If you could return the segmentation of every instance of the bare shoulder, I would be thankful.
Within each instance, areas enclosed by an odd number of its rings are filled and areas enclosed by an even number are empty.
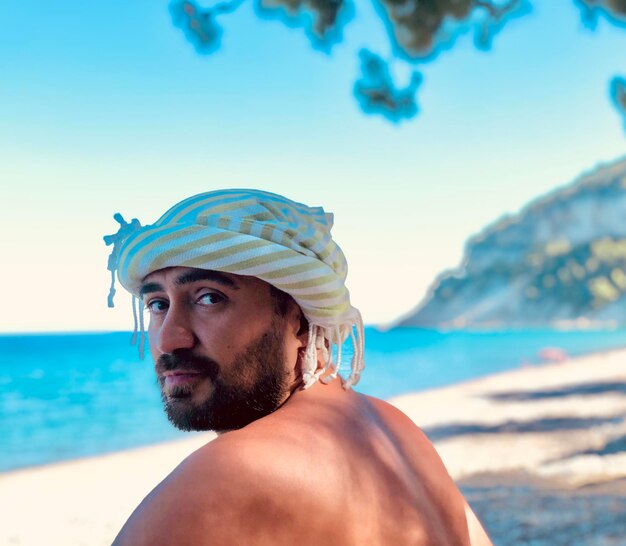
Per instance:
[[[300,471],[301,466],[291,459],[294,447],[273,437],[272,442],[255,435],[233,432],[220,437],[192,454],[149,494],[135,511],[116,539],[114,545],[204,545],[236,544],[275,545],[303,542],[301,538],[313,519],[324,516],[319,497],[324,492],[310,486],[315,481]]]
[[[409,442],[412,446],[411,451],[418,452],[421,457],[427,455],[431,464],[435,462],[432,458],[440,460],[432,444],[423,431],[404,413],[396,407],[388,402],[368,396],[366,398],[378,414],[386,426],[399,440]]]
[[[429,492],[429,500],[433,509],[439,513],[448,528],[457,527],[460,535],[468,536],[468,544],[475,546],[491,546],[491,542],[478,519],[463,497],[447,471],[442,460],[433,445],[421,429],[405,414],[394,406],[384,401],[368,397],[368,402],[372,405],[401,447],[419,482],[425,485]]]

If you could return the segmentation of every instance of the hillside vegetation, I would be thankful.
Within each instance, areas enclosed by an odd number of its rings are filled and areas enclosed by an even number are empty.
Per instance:
[[[489,327],[563,327],[626,326],[626,158],[612,164],[599,167],[570,184],[532,202],[518,214],[501,219],[468,241],[461,266],[440,275],[416,310],[400,322],[400,326],[463,328],[468,326]]]

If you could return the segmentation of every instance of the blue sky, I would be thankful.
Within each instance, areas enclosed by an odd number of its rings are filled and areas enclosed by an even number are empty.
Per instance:
[[[351,91],[358,74],[358,50],[364,46],[387,58],[391,45],[370,3],[357,3],[355,19],[345,29],[345,40],[328,55],[312,49],[302,30],[256,17],[249,2],[221,20],[224,31],[221,51],[209,56],[198,55],[171,21],[167,2],[0,2],[0,184],[3,207],[0,223],[7,262],[1,274],[6,288],[0,332],[123,329],[130,326],[130,305],[120,291],[116,310],[107,309],[108,272],[102,235],[115,231],[114,211],[150,224],[173,203],[193,193],[226,187],[259,187],[336,213],[334,234],[350,260],[349,288],[367,323],[388,323],[416,305],[438,272],[459,263],[465,239],[504,214],[519,210],[526,202],[625,152],[624,124],[609,101],[609,80],[616,75],[626,75],[626,31],[601,20],[595,33],[584,28],[575,2],[537,2],[533,13],[509,23],[488,52],[478,51],[466,34],[433,62],[418,66],[424,79],[418,91],[419,116],[397,125],[361,113]],[[408,80],[408,68],[398,61],[391,69],[400,80]]]

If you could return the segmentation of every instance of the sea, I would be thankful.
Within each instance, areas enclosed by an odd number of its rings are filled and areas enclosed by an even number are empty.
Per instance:
[[[150,357],[140,360],[136,347],[130,344],[130,334],[123,332],[106,333],[34,334],[0,335],[0,472],[111,452],[187,437],[192,433],[179,432],[169,424],[162,410],[162,404]],[[572,356],[626,346],[626,330],[569,332],[550,330],[480,332],[459,331],[446,332],[418,329],[393,329],[385,332],[369,326],[366,330],[366,367],[356,390],[382,398],[443,386],[522,366],[540,365],[542,350],[556,348]]]

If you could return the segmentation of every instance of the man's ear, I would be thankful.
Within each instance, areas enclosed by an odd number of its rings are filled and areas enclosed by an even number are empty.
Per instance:
[[[308,342],[309,328],[308,322],[301,309],[295,301],[291,301],[286,316],[290,330],[297,339],[300,348],[306,348]]]
[[[297,334],[296,334],[303,347],[306,347],[308,343],[309,331],[309,323],[301,309],[296,305],[299,315],[299,326]]]

